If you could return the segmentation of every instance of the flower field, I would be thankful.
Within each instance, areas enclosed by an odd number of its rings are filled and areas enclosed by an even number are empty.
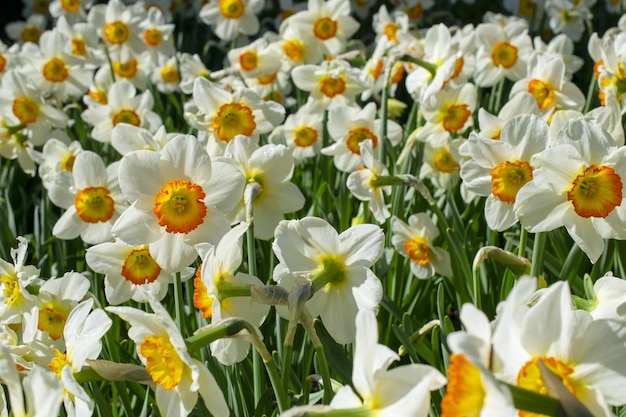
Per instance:
[[[626,19],[622,0],[392,0],[384,3],[371,0],[109,0],[23,0],[22,20],[6,24],[0,47],[0,417],[370,416],[389,417],[543,416],[626,416],[626,195]]]

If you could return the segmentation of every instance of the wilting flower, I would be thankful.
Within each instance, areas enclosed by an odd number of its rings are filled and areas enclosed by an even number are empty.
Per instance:
[[[131,325],[127,335],[137,344],[137,353],[151,378],[156,384],[156,400],[161,414],[173,417],[185,417],[191,412],[197,402],[199,393],[202,397],[207,408],[211,414],[217,417],[227,417],[230,413],[222,393],[213,376],[201,362],[191,357],[187,350],[184,339],[169,314],[159,302],[151,297],[150,305],[154,313],[148,313],[129,307],[108,307],[107,311],[116,314]]]
[[[332,337],[339,343],[345,344],[353,341],[355,334],[354,319],[358,310],[365,309],[376,309],[382,297],[382,284],[370,268],[381,256],[384,243],[384,235],[380,227],[370,224],[363,224],[352,227],[340,234],[324,220],[316,217],[306,217],[299,220],[282,221],[276,229],[273,249],[280,262],[274,270],[273,279],[287,289],[291,289],[298,278],[305,274],[311,277],[315,294],[305,303],[312,317],[320,316],[324,325]]]

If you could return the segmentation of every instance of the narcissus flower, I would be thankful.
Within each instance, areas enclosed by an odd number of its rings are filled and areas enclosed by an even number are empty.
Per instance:
[[[207,408],[211,414],[217,417],[225,417],[229,416],[229,410],[220,388],[212,375],[203,363],[191,357],[187,350],[184,339],[169,314],[159,302],[151,297],[150,304],[154,313],[150,314],[130,307],[108,307],[107,311],[116,314],[131,325],[127,335],[137,344],[137,353],[151,378],[156,384],[156,400],[161,414],[173,417],[185,417],[192,411],[197,402],[198,394],[202,397]]]
[[[139,27],[140,22],[145,19],[145,8],[137,4],[127,6],[119,0],[112,0],[105,4],[97,4],[90,9],[87,18],[88,21],[98,28],[99,34],[102,39],[110,50],[116,50],[123,46],[129,47],[135,52],[139,53],[145,49],[145,45],[141,37],[142,33]]]
[[[247,205],[252,204],[254,236],[260,239],[268,240],[272,238],[274,230],[285,214],[294,212],[302,208],[305,202],[304,196],[297,186],[291,182],[294,165],[294,160],[287,146],[270,144],[259,146],[258,139],[253,139],[242,136],[237,136],[227,146],[225,156],[232,159],[246,179],[247,187],[256,187],[251,201],[246,201],[246,190],[242,196],[239,203],[229,217],[240,221],[247,220]]]
[[[391,220],[392,238],[392,243],[396,250],[402,255],[410,259],[410,267],[412,272],[420,279],[426,279],[431,277],[436,273],[446,276],[452,276],[452,271],[449,253],[440,247],[435,247],[431,242],[439,236],[439,231],[434,223],[426,213],[417,213],[408,218],[408,224],[394,216]]]
[[[380,138],[382,119],[376,119],[376,103],[370,103],[361,109],[357,106],[343,107],[335,107],[329,112],[328,121],[328,131],[335,143],[321,150],[323,154],[332,156],[336,168],[344,172],[352,172],[363,163],[361,156],[360,145],[364,140],[370,140],[372,149],[377,149],[381,140],[388,139],[392,145],[397,145],[402,138],[402,127],[393,121],[387,119],[387,138]]]
[[[260,12],[264,4],[262,0],[211,0],[202,7],[199,14],[200,19],[206,24],[210,26],[218,37],[223,40],[232,40],[236,38],[241,34],[248,35],[255,35],[259,30],[260,25],[256,14]]]
[[[203,257],[200,276],[194,282],[194,305],[202,310],[205,317],[210,317],[213,323],[229,317],[239,317],[256,326],[261,326],[267,316],[270,306],[256,302],[250,297],[250,288],[254,286],[264,286],[263,282],[255,276],[238,271],[243,259],[242,238],[248,228],[248,223],[242,222],[227,232],[217,245],[210,247]],[[230,365],[241,361],[248,355],[250,343],[244,339],[232,338],[223,338],[210,344],[212,353],[221,364]]]
[[[232,210],[243,192],[244,178],[236,168],[228,163],[212,161],[195,136],[180,135],[168,142],[160,152],[139,150],[124,156],[120,164],[119,176],[121,188],[126,198],[133,203],[122,215],[115,224],[112,232],[115,237],[132,246],[148,244],[150,255],[165,271],[172,272],[180,271],[191,264],[198,257],[193,245],[203,242],[216,243],[229,229],[229,223],[224,214]]]
[[[519,190],[515,203],[515,214],[526,229],[533,233],[551,230],[563,226],[567,228],[568,233],[594,263],[604,251],[604,238],[626,239],[626,205],[624,201],[626,197],[626,148],[622,147],[618,148],[613,139],[597,122],[583,118],[570,120],[559,133],[555,146],[536,155],[533,160],[533,180]]]
[[[524,276],[517,286],[524,286],[523,291],[512,291],[500,312],[494,328],[492,341],[493,347],[494,373],[498,379],[525,389],[541,393],[547,393],[546,384],[540,370],[539,360],[561,380],[564,387],[574,396],[595,416],[612,416],[611,406],[626,404],[626,395],[621,388],[626,381],[626,365],[620,353],[626,346],[626,337],[623,322],[611,320],[595,320],[586,312],[573,310],[569,285],[566,281],[557,282],[541,293],[534,305],[527,306],[528,297],[536,288],[536,280]],[[534,414],[523,412],[521,416],[529,416]]]
[[[534,155],[548,148],[549,141],[548,124],[537,116],[523,115],[515,118],[504,125],[500,140],[485,138],[473,133],[468,141],[467,146],[471,159],[464,163],[461,170],[461,176],[466,187],[474,193],[487,197],[484,211],[486,220],[489,227],[494,230],[501,231],[506,230],[518,221],[513,210],[518,191],[527,183],[533,179],[533,168],[530,161]]]
[[[193,103],[188,103],[185,107],[185,116],[191,125],[210,134],[208,146],[209,152],[212,156],[222,156],[227,144],[236,136],[241,135],[252,137],[257,137],[261,134],[270,132],[273,128],[283,121],[286,110],[276,102],[266,102],[250,89],[240,88],[231,93],[204,78],[199,78],[194,81],[193,94]]]
[[[354,320],[359,309],[376,309],[382,297],[382,284],[370,268],[381,256],[384,244],[384,235],[380,227],[370,224],[363,224],[352,227],[340,234],[322,218],[306,217],[299,220],[282,221],[276,229],[273,249],[280,262],[274,270],[273,278],[280,286],[291,289],[298,278],[307,274],[312,280],[315,292],[311,299],[306,302],[306,306],[313,317],[320,316],[324,325],[332,337],[339,343],[345,344],[353,342],[355,335]],[[279,314],[287,313],[279,309]]]
[[[91,135],[97,141],[108,143],[111,141],[112,128],[121,123],[125,123],[155,131],[162,123],[160,118],[156,113],[152,111],[154,100],[149,90],[142,93],[138,94],[136,89],[129,81],[122,79],[112,84],[108,92],[107,101],[103,104],[99,104],[82,112],[81,118],[88,123],[94,126]]]
[[[79,236],[85,243],[96,244],[111,240],[111,229],[114,223],[127,206],[119,187],[117,177],[118,163],[114,163],[106,168],[100,156],[90,151],[82,151],[75,157],[71,172],[63,171],[58,174],[56,182],[49,190],[49,197],[54,204],[66,210],[55,224],[53,230],[53,235],[61,239],[73,239]]]
[[[85,258],[89,267],[98,273],[105,275],[104,281],[106,300],[113,305],[120,304],[131,299],[137,302],[144,303],[148,301],[147,292],[152,293],[156,299],[161,300],[167,294],[168,284],[173,283],[173,276],[161,268],[151,256],[147,245],[131,246],[116,242],[107,242],[88,248]]]

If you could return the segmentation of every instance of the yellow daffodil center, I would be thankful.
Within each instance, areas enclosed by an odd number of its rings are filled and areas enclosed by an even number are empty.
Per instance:
[[[478,416],[483,406],[486,393],[485,387],[483,386],[481,377],[480,370],[470,362],[466,358],[463,354],[454,354],[450,356],[450,365],[448,369],[448,383],[445,394],[441,403],[441,417],[455,417]]]
[[[87,49],[84,41],[85,40],[76,38],[71,40],[71,53],[76,56],[86,57],[87,53]]]
[[[282,47],[285,54],[291,61],[295,62],[299,61],[303,58],[304,52],[304,47],[303,43],[296,39],[290,39],[283,42]]]
[[[507,161],[501,163],[491,170],[492,193],[500,200],[510,204],[514,204],[518,192],[522,186],[532,180],[532,168],[528,162],[524,161],[511,162]]]
[[[544,110],[554,105],[556,101],[554,91],[551,85],[543,81],[536,79],[532,79],[528,85],[528,90],[535,98],[540,109]]]
[[[1,54],[0,55],[0,73],[4,72],[4,71],[6,67],[7,61],[5,56]]]
[[[219,8],[221,13],[223,17],[230,19],[238,19],[244,14],[245,10],[245,3],[241,0],[219,0]]]
[[[327,97],[332,98],[345,92],[346,86],[343,77],[335,77],[328,75],[323,75],[320,80],[320,91]]]
[[[444,173],[451,173],[460,168],[459,164],[455,160],[449,150],[445,149],[441,149],[435,154],[434,159],[434,166],[437,171]]]
[[[282,98],[281,94],[279,92],[275,91],[272,91],[265,96],[263,98],[264,101],[274,101],[278,103],[281,102]]]
[[[17,276],[4,274],[0,276],[0,282],[3,287],[3,294],[5,298],[4,304],[9,305],[19,305],[23,301],[24,297],[20,289]]]
[[[167,83],[175,83],[179,81],[179,73],[176,67],[172,66],[164,66],[160,71],[160,75],[162,80]]]
[[[294,130],[294,143],[299,147],[308,147],[313,145],[317,140],[318,136],[318,132],[314,129],[308,126],[301,126]]]
[[[410,19],[413,20],[417,20],[421,18],[423,14],[423,7],[421,3],[417,2],[416,4],[406,9],[405,11]]]
[[[21,34],[21,38],[23,42],[29,42],[38,43],[39,39],[41,35],[41,31],[38,27],[34,26],[27,26],[22,30]]]
[[[467,121],[471,115],[468,105],[464,104],[456,104],[448,107],[443,116],[442,124],[445,130],[449,132],[457,132],[461,130],[465,125]]]
[[[26,97],[18,97],[13,100],[12,110],[15,116],[17,117],[21,124],[25,125],[33,123],[37,121],[38,115],[38,104],[31,99]]]
[[[79,191],[75,198],[75,206],[77,214],[84,222],[92,223],[105,222],[112,218],[114,211],[114,201],[111,197],[108,189],[104,187],[89,187]]]
[[[219,140],[228,143],[237,135],[251,136],[256,128],[255,117],[250,109],[247,105],[240,103],[228,103],[221,106],[212,122],[212,128]]]
[[[257,78],[257,81],[262,85],[268,85],[273,83],[277,78],[277,72],[274,73],[265,75]],[[279,100],[275,100],[273,101],[277,101]]]
[[[253,50],[249,50],[241,54],[239,58],[239,62],[242,70],[247,71],[251,71],[255,69],[258,65],[258,61],[259,61],[257,53]]]
[[[43,75],[46,80],[53,82],[62,82],[66,80],[69,75],[66,67],[64,61],[58,58],[54,57],[49,60],[43,67]]]
[[[105,91],[101,90],[90,90],[87,94],[87,95],[100,104],[105,105],[108,103],[108,99],[107,94]]]
[[[75,13],[78,11],[80,4],[80,0],[61,0],[61,7],[68,13]]]
[[[38,14],[47,14],[49,10],[49,0],[35,0],[33,3],[33,11]]]
[[[153,381],[167,390],[172,390],[179,384],[182,378],[183,372],[186,368],[186,364],[182,360],[167,336],[146,336],[141,343],[139,347],[140,354],[145,358],[147,371]]]
[[[345,263],[341,257],[336,255],[323,255],[318,258],[318,264],[320,265],[313,275],[312,280],[313,286],[316,291],[324,287],[328,284],[331,287],[339,287],[345,284],[347,280],[347,271]]]
[[[394,23],[389,23],[384,27],[383,31],[384,35],[392,42],[397,42],[397,37],[396,35],[399,28],[399,25],[398,25]]]
[[[360,128],[355,128],[349,131],[346,141],[346,145],[351,152],[355,154],[360,155],[360,143],[368,139],[372,140],[372,148],[376,148],[378,142],[378,138],[372,131],[367,128],[359,127]]]
[[[38,328],[39,330],[47,332],[53,340],[58,340],[62,335],[69,311],[66,311],[55,303],[52,302],[39,309]]]
[[[428,264],[429,260],[429,254],[428,242],[426,238],[420,237],[415,237],[414,239],[408,240],[404,243],[403,247],[407,254],[407,257],[412,261],[420,265],[424,265]]]
[[[56,348],[52,348],[52,352],[56,355],[53,357],[47,367],[61,380],[62,371],[65,366],[70,364],[68,359],[67,354],[63,353]]]
[[[71,153],[66,154],[61,161],[60,166],[62,171],[72,172],[74,168],[74,162],[76,159],[76,155],[75,155]]]
[[[196,275],[193,282],[194,287],[193,300],[194,306],[202,312],[202,316],[205,320],[212,317],[212,309],[214,298],[208,294],[208,290],[201,277],[201,266],[197,271]]]
[[[526,363],[519,372],[517,378],[517,386],[532,391],[537,392],[543,395],[549,395],[541,375],[539,364],[539,360],[542,360],[545,366],[553,373],[560,378],[565,387],[574,395],[576,395],[575,382],[570,377],[574,370],[563,362],[552,357],[547,357],[536,357]],[[539,417],[543,415],[520,410],[519,417]]]
[[[621,205],[623,184],[620,177],[612,168],[604,166],[599,167],[593,164],[575,178],[567,195],[574,207],[574,211],[580,216],[585,218],[594,217],[605,218],[616,207]]]
[[[120,123],[124,123],[129,124],[135,126],[140,126],[141,121],[137,113],[132,110],[124,109],[119,111],[113,116],[112,121],[113,127]]]
[[[336,21],[328,17],[324,17],[316,20],[313,27],[313,32],[316,37],[321,40],[327,40],[332,38],[336,36],[338,26]]]
[[[161,271],[161,268],[151,256],[148,249],[145,246],[138,249],[134,249],[128,254],[124,260],[121,271],[121,275],[128,281],[135,285],[142,285],[154,282],[158,277]]]
[[[116,75],[120,76],[120,77],[129,79],[134,77],[137,73],[138,63],[135,58],[131,58],[128,62],[121,62],[117,61],[113,62],[113,69]]]
[[[155,28],[148,28],[150,29],[146,29],[143,33],[143,38],[145,43],[149,46],[154,47],[159,45],[162,41],[162,35],[161,31]]]
[[[120,45],[124,43],[128,40],[130,32],[127,25],[123,22],[119,21],[117,21],[106,24],[103,29],[104,36],[108,43],[115,45]]]
[[[373,66],[369,68],[368,73],[374,80],[378,80],[381,74],[384,67],[384,62],[382,58],[381,58],[377,60],[376,65]]]
[[[506,42],[497,42],[492,49],[492,53],[491,55],[493,64],[497,67],[503,67],[507,69],[513,67],[516,63],[518,59],[518,49],[514,46]]]
[[[155,197],[155,204],[153,210],[157,217],[159,225],[165,227],[168,233],[188,233],[195,229],[204,222],[207,210],[205,203],[203,201],[205,194],[200,186],[189,181],[179,180],[173,180],[164,185]]]
[[[535,4],[534,0],[520,0],[519,3],[518,10],[519,14],[520,14],[526,17],[532,17],[534,13],[535,9]]]

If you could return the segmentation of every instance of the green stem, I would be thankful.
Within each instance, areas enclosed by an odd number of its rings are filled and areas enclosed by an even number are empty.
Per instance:
[[[180,272],[176,272],[174,279],[174,293],[175,309],[176,313],[175,320],[178,328],[183,334],[183,328],[184,306],[184,302],[182,298],[182,283],[181,276]]]
[[[547,236],[545,232],[536,233],[534,237],[533,251],[532,254],[530,275],[534,277],[539,277],[543,271],[543,263],[545,247],[546,239]]]
[[[528,233],[524,226],[520,224],[520,240],[517,254],[522,257],[526,257],[526,248],[528,237]]]
[[[391,76],[391,71],[394,61],[390,60],[385,67],[383,76],[384,78],[384,83],[382,91],[381,104],[381,112],[380,116],[381,118],[379,148],[379,160],[386,165],[386,142],[387,132],[388,110],[388,106],[389,84]]]

